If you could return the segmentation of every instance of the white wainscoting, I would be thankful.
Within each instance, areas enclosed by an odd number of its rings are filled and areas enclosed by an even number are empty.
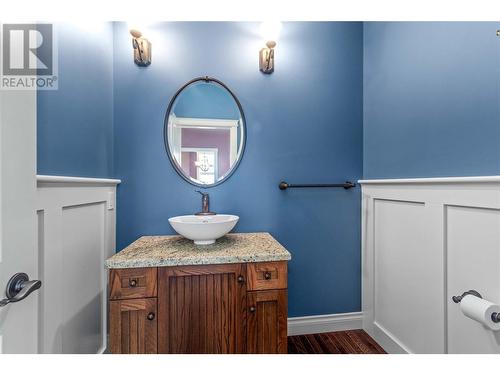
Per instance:
[[[107,275],[103,262],[115,252],[115,206],[116,186],[121,180],[50,176],[37,176],[38,255],[39,276],[43,284],[40,290],[39,319],[39,340],[38,345],[40,353],[102,353],[106,347],[107,315],[106,293],[107,287]]]
[[[486,299],[500,303],[500,176],[383,180],[361,180],[362,190],[362,227],[363,327],[387,352],[395,353],[500,353],[500,331],[494,332],[464,316],[460,311],[459,306],[451,301],[451,297],[470,289],[477,289]]]

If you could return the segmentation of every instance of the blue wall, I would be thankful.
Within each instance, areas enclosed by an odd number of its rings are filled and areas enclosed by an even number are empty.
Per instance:
[[[175,215],[188,214],[199,211],[200,199],[194,188],[178,176],[168,160],[163,141],[163,122],[168,103],[179,87],[192,78],[207,75],[219,78],[234,91],[241,102],[247,122],[247,147],[241,163],[235,174],[222,185],[210,189],[212,210],[222,213],[232,213],[240,216],[239,232],[270,231],[294,256],[289,268],[289,315],[293,316],[360,311],[360,189],[316,189],[280,191],[277,186],[280,181],[315,183],[357,180],[362,174],[362,23],[286,23],[276,50],[276,69],[272,75],[262,75],[258,69],[258,51],[262,44],[258,35],[259,23],[167,23],[150,26],[142,32],[153,42],[153,64],[145,69],[133,65],[131,45],[126,23],[114,24],[114,176],[123,180],[118,189],[117,246],[119,250],[144,234],[172,234],[167,218]]]
[[[173,111],[177,117],[207,118],[226,119],[232,119],[236,120],[240,119],[239,107],[229,92],[219,85],[215,83],[196,82],[183,90],[181,94],[177,98],[174,106]]]
[[[112,177],[113,159],[113,143],[112,50],[112,23],[83,23],[81,24],[57,24],[58,62],[58,90],[50,91],[37,91],[37,144],[38,174],[44,174],[97,177]]]
[[[500,174],[500,40],[495,34],[499,23],[447,23],[369,22],[364,24],[364,178],[373,178],[492,175]]]

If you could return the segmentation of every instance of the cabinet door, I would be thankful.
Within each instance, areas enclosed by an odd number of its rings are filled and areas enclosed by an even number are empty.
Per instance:
[[[268,291],[256,291],[247,293],[248,317],[247,342],[247,352],[255,354],[287,354],[287,290],[270,290]]]
[[[110,302],[110,351],[115,354],[153,354],[157,353],[157,298],[148,298],[146,299],[136,299],[113,301]]]
[[[158,348],[160,353],[243,353],[245,349],[244,335],[246,327],[246,269],[244,264],[225,264],[223,265],[166,267],[159,268],[158,287],[159,308],[158,312],[159,336]]]

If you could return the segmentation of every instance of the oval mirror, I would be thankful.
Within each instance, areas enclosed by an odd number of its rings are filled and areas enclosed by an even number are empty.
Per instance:
[[[245,143],[245,122],[242,109],[238,100],[228,87],[215,78],[204,77],[191,80],[178,90],[170,102],[166,115],[164,134],[166,150],[174,168],[184,179],[194,185],[202,187],[209,187],[217,185],[226,180],[236,169],[242,157]]]

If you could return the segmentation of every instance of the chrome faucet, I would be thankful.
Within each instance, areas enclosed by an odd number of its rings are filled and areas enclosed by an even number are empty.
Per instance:
[[[196,215],[204,216],[205,215],[214,215],[217,213],[211,212],[209,210],[209,194],[198,190],[195,191],[199,193],[202,195],[202,211],[195,214]]]

